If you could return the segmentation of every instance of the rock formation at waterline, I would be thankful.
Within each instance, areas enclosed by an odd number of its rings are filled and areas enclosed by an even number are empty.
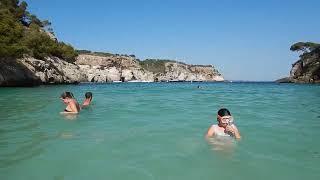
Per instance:
[[[140,66],[138,61],[135,58],[131,57],[116,55],[118,56],[103,56],[86,54],[82,54],[77,57],[76,63],[80,68],[83,73],[86,74],[87,80],[89,82],[110,82],[123,80],[128,81],[132,80],[143,81],[154,81],[154,76],[152,72],[147,71]]]
[[[0,86],[30,86],[42,84],[63,84],[85,82],[103,82],[126,81],[150,82],[159,81],[222,81],[224,80],[221,74],[211,65],[190,65],[173,61],[166,61],[156,60],[162,63],[157,68],[163,69],[160,71],[156,71],[148,70],[148,66],[142,65],[144,61],[138,61],[135,57],[120,55],[113,55],[107,56],[91,54],[80,54],[76,59],[75,63],[70,63],[56,57],[48,57],[43,60],[36,59],[32,57],[26,57],[18,59],[3,59],[0,61],[1,65],[0,70]]]
[[[75,50],[72,45],[58,40],[55,36],[50,22],[46,20],[42,20],[27,10],[28,4],[24,1],[10,0],[3,3],[1,0],[0,37],[0,86],[30,86],[42,84],[57,84],[87,82],[110,82],[122,80],[123,81],[155,81],[159,80],[164,81],[177,80],[182,81],[191,80],[208,81],[223,80],[222,76],[212,67],[207,68],[187,65],[180,63],[166,60],[148,61],[140,61],[133,55],[129,56],[83,50]]]
[[[221,74],[211,65],[205,65],[207,66],[201,65],[190,65],[182,63],[176,62],[166,62],[165,65],[165,71],[166,72],[157,74],[156,77],[159,81],[224,81],[224,80]]]
[[[149,82],[158,81],[222,81],[224,80],[222,76],[214,67],[210,65],[206,66],[200,65],[190,65],[178,62],[170,61],[165,61],[157,66],[163,66],[163,71],[155,71],[153,72],[146,67],[148,66],[141,66],[141,62],[134,57],[117,55],[117,56],[112,55],[110,56],[101,56],[89,54],[82,54],[77,57],[76,63],[87,77],[87,81],[92,82],[108,82],[124,80],[125,81],[145,81]]]
[[[86,81],[86,76],[80,69],[77,65],[70,63],[56,57],[48,58],[41,60],[30,57],[26,57],[19,59],[1,59],[0,64],[0,86],[31,86],[43,84],[65,84],[76,83]]]
[[[320,44],[309,42],[300,42],[293,44],[289,50],[302,52],[301,56],[300,54],[300,59],[295,62],[292,66],[289,77],[277,80],[277,82],[283,82],[304,83],[320,83]]]
[[[21,62],[37,77],[38,77],[43,84],[53,83],[54,84],[75,83],[86,81],[86,77],[84,73],[81,72],[79,67],[73,63],[69,63],[59,58],[55,57],[50,57],[52,58],[47,58],[44,60],[40,60],[32,58],[27,58],[21,59]]]

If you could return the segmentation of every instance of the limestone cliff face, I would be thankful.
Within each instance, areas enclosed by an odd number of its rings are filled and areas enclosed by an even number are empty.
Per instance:
[[[294,44],[293,44],[290,49],[291,51],[295,51],[302,52],[301,56],[300,54],[300,59],[295,62],[292,66],[289,77],[278,80],[276,81],[279,82],[283,82],[304,83],[320,83],[320,44],[315,43],[311,42],[299,42]]]
[[[175,62],[169,62],[165,63],[165,73],[161,73],[156,75],[156,78],[160,81],[224,81],[224,79],[220,73],[212,66],[210,65],[206,66],[200,65],[191,65]]]
[[[80,69],[77,65],[69,63],[61,59],[54,57],[43,60],[36,59],[31,57],[27,57],[20,59],[2,59],[0,62],[0,86],[30,86],[42,84],[53,84],[76,83],[86,81],[86,76]]]
[[[0,86],[32,86],[42,84],[57,84],[87,82],[103,82],[126,81],[150,82],[159,81],[222,81],[224,80],[220,73],[212,66],[190,65],[177,62],[164,62],[164,71],[161,73],[155,73],[147,70],[141,66],[141,62],[133,57],[117,55],[109,56],[105,56],[89,54],[82,54],[77,57],[75,64],[69,63],[56,57],[49,57],[44,60],[35,59],[31,57],[27,57],[19,59],[0,59]]]
[[[307,57],[303,57],[292,65],[292,68],[290,72],[290,81],[297,83],[320,83],[320,57],[318,54],[314,54],[314,55]]]
[[[77,57],[76,63],[87,77],[87,81],[92,82],[108,82],[124,80],[125,81],[145,81],[149,82],[158,81],[222,81],[224,80],[221,74],[212,66],[191,65],[175,62],[165,62],[165,72],[161,73],[154,73],[147,70],[143,68],[140,64],[138,60],[133,57],[127,56],[101,56],[89,54],[82,54]]]
[[[83,54],[78,56],[75,63],[79,66],[83,73],[85,73],[87,77],[87,81],[92,82],[110,82],[123,80],[126,81],[130,81],[134,80],[141,81],[154,81],[154,77],[152,73],[143,69],[139,64],[139,63],[136,59],[132,57],[122,56],[102,56]]]
[[[280,79],[275,82],[296,83],[320,83],[320,53],[318,54],[313,54],[310,56],[301,56],[301,58],[293,64],[292,63],[292,68],[290,71],[290,75],[289,77]]]
[[[32,86],[40,84],[41,82],[39,78],[35,76],[35,74],[31,71],[23,64],[19,61],[15,59],[0,58],[0,86]]]
[[[52,83],[56,84],[71,83],[77,83],[82,82],[86,80],[86,75],[80,71],[80,69],[77,65],[70,63],[67,62],[59,58],[55,57],[49,57],[44,60],[35,59],[28,57],[30,58],[26,58],[20,59],[20,62],[26,66],[36,77],[38,77],[43,84],[47,84]]]

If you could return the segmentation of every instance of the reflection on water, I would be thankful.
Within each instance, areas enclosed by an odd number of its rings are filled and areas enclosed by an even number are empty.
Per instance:
[[[78,116],[78,114],[65,114],[61,113],[64,118],[64,119],[69,120],[76,120]]]
[[[232,137],[222,136],[217,136],[213,137],[207,138],[207,140],[209,144],[212,148],[210,148],[214,151],[216,151],[228,153],[232,153],[235,148],[236,144],[236,140]]]
[[[65,179],[64,176],[54,176],[54,178],[52,179],[57,180],[64,180]]]
[[[74,138],[74,134],[71,132],[61,132],[59,136],[60,138],[65,139],[70,139]]]
[[[41,143],[46,141],[50,138],[45,134],[47,133],[40,132],[32,134],[29,137],[23,138],[22,137],[19,143],[15,143],[9,142],[10,143],[12,147],[16,147],[14,151],[10,151],[6,153],[2,153],[3,156],[0,157],[0,168],[7,167],[18,163],[22,161],[39,155],[45,151],[44,147],[41,146]]]

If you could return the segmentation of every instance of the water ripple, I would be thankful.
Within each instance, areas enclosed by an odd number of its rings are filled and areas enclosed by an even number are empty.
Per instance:
[[[0,179],[23,179],[19,174],[29,174],[34,169],[38,169],[36,179],[142,179],[181,179],[185,180],[199,178],[206,179],[214,177],[218,179],[233,179],[233,174],[242,179],[293,179],[299,177],[310,179],[319,179],[320,142],[316,139],[320,134],[319,112],[320,106],[320,86],[275,84],[276,83],[145,83],[122,83],[120,84],[91,84],[83,85],[43,86],[35,88],[12,88],[0,89]],[[204,138],[207,128],[216,121],[216,111],[223,106],[231,110],[243,138],[238,142]],[[71,121],[58,113],[65,107],[58,98],[62,91],[72,91],[81,103],[85,92],[92,91],[94,95],[92,107],[84,110]],[[276,172],[272,174],[266,173],[266,169],[270,172]],[[203,89],[196,89],[199,84]]]

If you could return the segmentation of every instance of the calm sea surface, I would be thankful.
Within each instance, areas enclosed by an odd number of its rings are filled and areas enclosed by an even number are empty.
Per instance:
[[[308,180],[320,178],[320,85],[306,85],[263,83],[121,83],[117,84],[92,84],[49,86],[30,88],[0,88],[0,180],[106,180],[197,180],[228,179],[259,180],[281,179],[286,180],[303,179]],[[230,110],[243,137],[241,141],[237,142],[231,139],[205,139],[204,135],[210,125],[216,122],[216,111],[223,106]],[[72,91],[81,103],[85,92],[90,90],[94,95],[92,107],[83,110],[77,117],[66,117],[58,113],[65,108],[58,96],[64,91]]]

